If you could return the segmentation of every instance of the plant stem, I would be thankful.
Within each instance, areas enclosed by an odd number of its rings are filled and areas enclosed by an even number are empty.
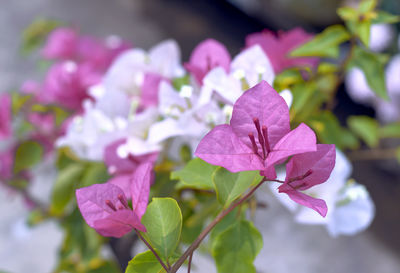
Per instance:
[[[151,251],[162,266],[166,272],[169,272],[169,266],[168,268],[159,256],[154,249],[145,239],[140,233],[137,229],[134,229],[139,238],[140,238]]]
[[[396,149],[392,148],[390,149],[375,149],[363,150],[353,151],[348,153],[348,156],[351,161],[360,161],[369,160],[390,159],[395,159],[396,157]]]
[[[188,257],[189,256],[193,254],[193,253],[198,247],[203,240],[214,227],[228,214],[239,205],[241,204],[249,198],[266,180],[264,178],[259,184],[249,191],[247,194],[237,201],[233,203],[226,209],[221,211],[217,216],[201,233],[196,239],[182,255],[178,260],[172,267],[170,271],[166,271],[169,273],[176,273],[177,271]]]
[[[189,257],[188,266],[188,273],[190,273],[191,269],[191,265],[193,254],[193,252],[192,252]]]

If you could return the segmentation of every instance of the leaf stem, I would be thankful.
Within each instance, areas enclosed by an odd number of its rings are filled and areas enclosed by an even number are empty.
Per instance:
[[[155,250],[146,240],[140,233],[136,228],[134,229],[139,238],[140,238],[151,251],[154,255],[158,261],[162,266],[166,272],[170,272],[169,271],[170,268],[165,265],[165,264],[159,256]]]
[[[265,181],[265,177],[259,184],[250,190],[247,194],[237,201],[233,203],[226,209],[221,211],[217,216],[201,233],[195,240],[187,249],[178,260],[172,267],[170,271],[166,271],[169,273],[176,273],[177,271],[182,265],[187,258],[192,255],[194,251],[198,248],[200,244],[203,240],[214,227],[228,214],[239,205],[241,204],[249,198]]]
[[[191,265],[193,254],[193,252],[192,252],[189,257],[188,266],[188,273],[190,273],[191,269]]]

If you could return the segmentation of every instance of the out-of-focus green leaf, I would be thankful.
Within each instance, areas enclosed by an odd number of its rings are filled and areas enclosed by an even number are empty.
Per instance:
[[[309,124],[316,132],[321,142],[325,143],[329,143],[336,144],[340,149],[349,148],[354,149],[359,147],[359,142],[357,138],[349,131],[342,127],[337,119],[334,114],[328,111],[323,111],[311,117]]]
[[[90,162],[87,166],[81,180],[79,184],[81,188],[82,187],[86,187],[95,184],[106,182],[110,177],[108,174],[107,169],[104,163],[102,162]]]
[[[374,10],[377,4],[377,0],[362,0],[359,5],[358,9],[361,14],[365,14],[366,13]]]
[[[384,11],[377,11],[376,14],[377,14],[376,18],[372,19],[372,24],[378,24],[382,23],[391,24],[398,23],[400,20],[400,16],[391,14]]]
[[[292,85],[304,81],[300,71],[297,69],[287,69],[289,70],[285,70],[281,73],[275,77],[274,84],[274,88],[279,91],[281,91],[285,89],[287,89]]]
[[[217,169],[217,167],[207,163],[199,158],[194,158],[186,164],[184,168],[180,170],[171,173],[171,179],[178,179],[181,183],[177,184],[177,189],[186,188],[204,189],[208,190],[213,189],[212,176],[213,172]]]
[[[342,18],[342,20],[346,21],[351,20],[357,20],[359,15],[357,10],[351,7],[344,6],[346,7],[342,7],[337,10],[337,14]]]
[[[150,250],[147,251],[139,254],[134,257],[129,263],[126,269],[125,273],[161,273],[165,272],[165,271],[162,266],[154,255]]]
[[[375,53],[370,52],[357,46],[354,50],[353,56],[349,64],[349,68],[355,66],[360,68],[364,73],[367,80],[368,84],[375,93],[380,97],[386,100],[389,99],[386,88],[384,74],[384,66],[387,60],[384,55],[379,55]]]
[[[345,28],[341,25],[334,25],[327,28],[321,33],[317,35],[310,41],[301,46],[290,53],[291,56],[296,57],[303,57],[309,56],[324,57],[337,58],[339,55],[339,45],[349,39],[350,35]]]
[[[359,137],[369,146],[371,147],[375,147],[378,145],[379,141],[379,137],[378,130],[379,126],[377,121],[374,119],[370,117],[366,116],[350,116],[347,120],[348,125],[351,130]]]
[[[75,192],[76,186],[80,181],[85,170],[85,164],[75,163],[69,165],[63,169],[59,171],[57,179],[55,182],[52,193],[50,210],[53,214],[57,215],[62,214],[65,208],[74,196]]]
[[[175,90],[180,91],[181,87],[185,85],[190,85],[190,76],[191,75],[187,74],[185,76],[177,78],[173,78],[172,80],[172,84]]]
[[[11,93],[12,103],[12,109],[13,115],[17,115],[22,108],[32,97],[31,95],[25,95],[18,92],[13,92]]]
[[[398,148],[397,146],[396,152],[396,156],[397,160],[399,163],[400,165],[400,145]]]
[[[157,250],[158,253],[166,260],[171,257],[178,245],[181,233],[182,225],[182,216],[180,208],[176,201],[171,198],[153,198],[142,218],[142,222],[148,231],[143,234]]]
[[[263,239],[260,233],[251,222],[243,220],[237,222],[219,235],[217,237],[213,245],[212,254],[216,262],[218,273],[224,273],[228,272],[231,273],[255,273],[256,271],[253,263],[263,244]]]
[[[38,18],[29,26],[24,30],[22,40],[22,46],[21,51],[25,54],[29,54],[36,49],[41,46],[47,36],[52,30],[61,25],[58,21],[41,18]]]
[[[317,72],[319,74],[327,74],[336,73],[338,69],[338,66],[332,63],[325,62],[321,62],[318,67]]]
[[[14,171],[14,173],[17,173],[25,169],[31,168],[32,167],[41,161],[43,154],[43,147],[38,143],[34,141],[27,141],[22,143],[17,147],[17,148],[15,156]]]
[[[248,171],[236,173],[232,173],[225,169],[220,167],[213,173],[213,182],[215,186],[218,201],[226,207],[230,205],[234,200],[243,194],[246,190],[260,182],[263,178],[259,175],[259,171]]]
[[[365,20],[358,22],[355,26],[356,34],[364,45],[368,47],[369,45],[370,35],[371,21],[367,20]]]
[[[388,124],[379,129],[379,133],[380,137],[385,138],[400,138],[400,122],[398,122],[394,123]]]

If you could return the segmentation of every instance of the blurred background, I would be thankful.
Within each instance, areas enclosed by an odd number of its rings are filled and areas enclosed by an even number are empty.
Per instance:
[[[175,39],[181,47],[183,61],[188,60],[191,51],[200,41],[211,37],[225,44],[233,56],[244,46],[245,35],[267,28],[276,31],[281,29],[286,30],[300,26],[311,32],[320,32],[324,27],[340,22],[335,10],[344,2],[339,0],[115,0],[0,0],[0,91],[17,90],[25,79],[37,77],[35,62],[37,56],[24,57],[20,55],[21,33],[37,17],[50,18],[66,22],[78,27],[82,33],[103,37],[114,34],[133,42],[136,47],[147,48],[167,38]],[[380,272],[395,273],[400,272],[400,175],[399,167],[392,161],[357,160],[353,162],[353,178],[367,187],[376,205],[376,217],[369,230],[353,237],[331,238],[323,227],[302,225],[295,223],[289,212],[273,199],[268,200],[268,208],[257,214],[256,221],[264,237],[264,248],[256,262],[262,272],[282,273],[295,271],[301,273],[328,272]],[[55,263],[56,255],[62,236],[55,223],[48,223],[29,231],[21,222],[28,213],[18,196],[9,195],[4,188],[0,188],[0,272],[21,273],[43,273],[50,272]],[[348,115],[361,114],[374,116],[374,109],[353,103],[341,86],[338,95],[339,101],[334,111],[343,122]],[[381,2],[381,8],[393,14],[400,14],[400,0],[386,0]],[[38,183],[37,192],[46,192],[45,183]],[[207,260],[202,260],[196,264],[199,269]],[[207,268],[208,273],[214,272]]]

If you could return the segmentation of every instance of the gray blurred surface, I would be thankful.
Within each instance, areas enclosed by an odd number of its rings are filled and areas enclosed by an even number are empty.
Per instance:
[[[0,92],[18,88],[23,81],[36,76],[34,62],[35,58],[26,58],[19,56],[20,34],[37,16],[49,17],[72,23],[80,28],[83,33],[104,37],[110,34],[117,34],[133,42],[136,46],[147,48],[162,40],[170,37],[175,38],[182,47],[185,61],[189,55],[191,50],[198,42],[207,37],[213,37],[226,44],[231,52],[237,52],[242,45],[245,33],[258,30],[256,25],[229,21],[229,16],[219,9],[209,9],[200,1],[196,2],[194,8],[184,1],[140,0],[0,0]],[[400,271],[400,258],[371,233],[367,232],[353,237],[330,238],[322,227],[297,225],[281,205],[269,198],[269,209],[257,212],[256,221],[264,236],[264,248],[257,259],[259,272],[333,273],[396,273]],[[7,197],[4,188],[0,188],[0,270],[8,270],[13,273],[46,273],[54,263],[54,258],[49,258],[49,253],[44,250],[58,247],[50,244],[60,239],[60,235],[54,223],[48,223],[45,227],[30,233],[32,237],[21,237],[29,241],[29,247],[24,248],[22,243],[12,243],[12,234],[28,236],[25,230],[15,233],[27,212],[17,197]],[[16,244],[33,254],[17,255],[18,248],[10,248]],[[213,273],[208,268],[205,272],[200,269],[208,266],[197,263],[198,272]],[[392,230],[390,234],[398,236],[397,232]],[[383,229],[383,224],[378,225]]]

